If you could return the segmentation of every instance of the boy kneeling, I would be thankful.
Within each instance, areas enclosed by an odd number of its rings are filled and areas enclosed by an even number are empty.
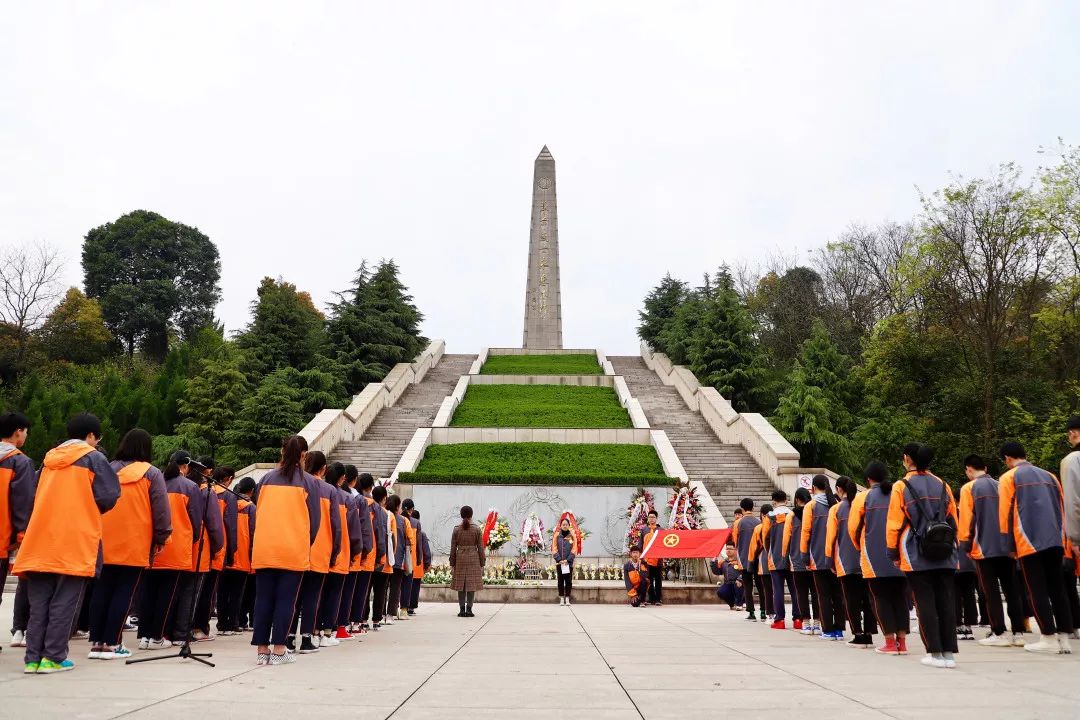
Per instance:
[[[647,570],[641,564],[641,547],[634,546],[630,550],[630,559],[624,566],[624,581],[627,592],[629,604],[634,607],[641,607],[645,601],[648,584]]]

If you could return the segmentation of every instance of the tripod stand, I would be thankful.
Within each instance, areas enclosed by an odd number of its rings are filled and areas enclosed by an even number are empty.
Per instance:
[[[188,631],[183,643],[175,654],[161,655],[152,657],[129,659],[125,661],[127,665],[175,658],[190,659],[214,668],[215,664],[205,659],[212,657],[213,653],[196,653],[192,651],[191,644],[192,629],[197,611],[198,601],[205,579],[205,574],[200,571],[200,565],[203,549],[207,534],[205,529],[208,519],[210,503],[217,502],[213,488],[216,484],[228,492],[241,497],[222,484],[207,478],[206,495],[203,511],[200,535],[196,551],[194,570],[197,577],[187,626]]]

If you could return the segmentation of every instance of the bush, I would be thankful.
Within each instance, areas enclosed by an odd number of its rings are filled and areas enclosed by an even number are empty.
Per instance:
[[[674,482],[664,472],[654,447],[643,445],[524,443],[466,443],[462,444],[431,446],[415,472],[400,474],[400,482],[430,483],[527,484],[639,485],[654,483],[664,485]]]
[[[568,354],[562,355],[532,354],[530,355],[501,355],[489,356],[481,369],[481,374],[496,375],[596,375],[604,374],[595,354]]]
[[[471,385],[452,419],[451,427],[530,427],[553,428],[632,428],[632,423],[626,410],[620,405],[613,389],[604,387],[589,387],[546,385]]]

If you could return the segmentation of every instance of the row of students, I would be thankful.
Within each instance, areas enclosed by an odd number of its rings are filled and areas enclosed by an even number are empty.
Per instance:
[[[968,481],[961,489],[959,507],[948,485],[930,471],[934,450],[914,442],[904,449],[905,476],[892,484],[885,464],[873,461],[864,472],[867,488],[861,491],[851,478],[840,477],[833,488],[825,475],[814,476],[811,491],[797,490],[794,513],[787,508],[787,494],[778,490],[756,516],[750,499],[743,500],[732,532],[733,562],[738,562],[750,620],[756,620],[752,591],[756,587],[775,629],[785,629],[784,590],[790,590],[794,628],[832,640],[843,640],[845,620],[854,635],[849,645],[870,648],[879,629],[885,641],[876,648],[877,653],[907,655],[911,600],[916,608],[921,638],[927,653],[922,664],[940,668],[955,668],[959,637],[974,638],[969,627],[978,611],[973,585],[963,573],[970,572],[983,594],[992,631],[979,643],[986,646],[1022,646],[1033,652],[1070,653],[1069,635],[1075,631],[1073,611],[1078,563],[1064,532],[1062,487],[1054,475],[1027,462],[1024,447],[1013,441],[1002,446],[1001,457],[1008,470],[998,482],[986,474],[986,463],[974,455],[964,461]],[[1042,635],[1034,641],[1025,641],[1025,600],[1030,604]],[[1008,605],[1012,636],[1007,636],[1001,595]],[[1027,592],[1023,598],[1016,577],[1018,565]]]
[[[261,505],[255,505],[256,485],[249,477],[228,490],[234,472],[177,450],[163,472],[151,465],[152,441],[148,433],[137,428],[124,435],[111,464],[96,447],[102,433],[99,420],[85,412],[68,422],[69,439],[47,454],[39,474],[20,450],[31,427],[24,415],[10,413],[0,416],[0,539],[5,545],[0,564],[0,583],[10,569],[19,576],[12,644],[25,647],[25,672],[45,674],[73,669],[67,644],[81,604],[91,644],[90,659],[110,659],[130,656],[121,636],[137,595],[139,648],[160,649],[190,639],[210,639],[210,615],[217,606],[219,633],[232,634],[255,625],[261,608],[264,622],[273,590],[287,591],[290,575],[270,572],[256,590],[259,569],[309,573],[322,581],[313,608],[300,608],[300,619],[317,623],[319,645],[326,646],[348,638],[366,621],[372,574],[394,572],[375,521],[385,533],[387,500],[396,511],[401,502],[373,484],[372,477],[327,461],[321,453],[306,453],[306,442],[297,436],[286,441],[277,482],[261,485]],[[403,617],[415,612],[422,569],[430,564],[430,548],[411,501],[393,528],[400,529],[396,570],[410,573],[408,581],[398,583]],[[294,513],[282,512],[300,489],[308,512],[303,533]],[[287,484],[280,481],[280,472],[299,469],[300,459],[307,469]],[[329,534],[328,543],[314,547],[321,525]],[[270,529],[256,537],[258,515]],[[375,608],[375,619],[383,623],[384,606]],[[334,529],[346,528],[344,539]]]

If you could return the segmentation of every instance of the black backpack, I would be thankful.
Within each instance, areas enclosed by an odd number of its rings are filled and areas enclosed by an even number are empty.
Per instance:
[[[920,553],[925,559],[932,561],[942,561],[951,557],[956,547],[956,529],[945,520],[945,510],[947,506],[946,487],[942,480],[942,487],[941,504],[934,517],[928,521],[924,530],[920,535],[917,529],[916,517],[912,517],[912,529],[915,533]],[[915,510],[921,515],[920,501],[916,499]]]

